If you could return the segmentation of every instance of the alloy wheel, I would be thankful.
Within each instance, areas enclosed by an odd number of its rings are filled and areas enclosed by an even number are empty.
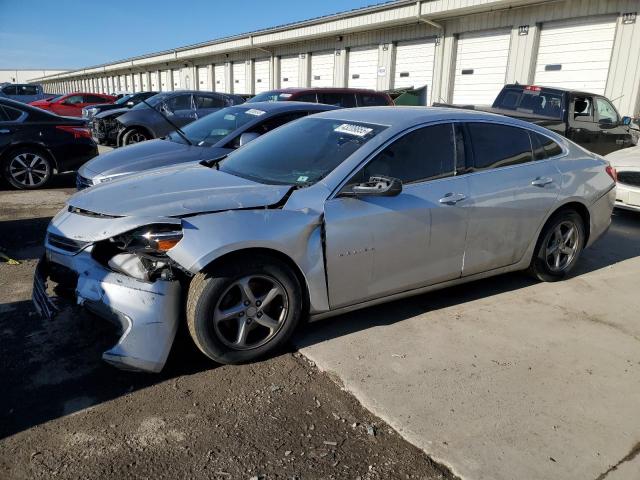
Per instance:
[[[51,175],[49,162],[42,157],[34,153],[28,153],[24,152],[17,155],[9,161],[8,172],[12,179],[18,184],[28,188],[35,188],[44,184]]]
[[[147,140],[147,137],[143,134],[137,131],[134,131],[128,135],[127,142],[125,143],[129,144],[133,144],[143,142]]]
[[[244,277],[232,283],[219,298],[213,313],[213,328],[219,340],[227,346],[236,350],[249,350],[263,345],[273,338],[282,327],[287,316],[289,305],[288,297],[285,289],[279,281],[268,275],[254,275]]]
[[[579,236],[577,226],[571,221],[563,221],[556,226],[549,234],[546,241],[544,257],[548,268],[553,272],[561,272],[571,265],[578,252],[579,246]]]

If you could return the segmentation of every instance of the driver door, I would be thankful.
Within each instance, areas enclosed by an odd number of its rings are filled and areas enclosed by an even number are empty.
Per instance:
[[[462,138],[453,124],[440,124],[414,130],[394,142],[375,157],[350,179],[337,196],[325,203],[326,255],[330,307],[336,308],[461,277],[467,225],[467,211],[465,200],[468,195],[467,178],[463,175],[456,175],[456,164],[464,164],[464,151]],[[403,190],[398,196],[353,196],[351,188],[373,176],[398,177],[403,183]]]
[[[83,101],[82,95],[71,95],[65,99],[60,102],[56,102],[51,106],[51,110],[55,113],[59,115],[66,116],[76,116],[76,112],[78,108],[78,105],[81,105]]]
[[[596,153],[604,155],[623,148],[630,145],[631,139],[627,126],[623,125],[617,112],[613,105],[607,99],[600,97],[595,97],[596,120],[600,128],[597,143],[597,148]]]

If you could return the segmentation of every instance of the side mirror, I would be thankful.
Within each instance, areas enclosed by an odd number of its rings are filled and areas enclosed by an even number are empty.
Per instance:
[[[240,135],[239,142],[239,146],[241,147],[250,142],[254,140],[260,136],[260,134],[255,132],[245,132]]]
[[[631,120],[633,120],[628,116],[623,116],[621,120],[621,124],[627,126],[631,124]]]
[[[368,182],[356,185],[352,189],[353,195],[357,197],[360,196],[398,196],[402,191],[402,181],[396,178],[379,176],[375,177],[371,177]]]

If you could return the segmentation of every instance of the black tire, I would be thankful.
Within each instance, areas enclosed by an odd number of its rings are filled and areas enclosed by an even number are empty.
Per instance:
[[[585,228],[583,219],[575,210],[567,209],[555,213],[547,222],[542,230],[536,245],[531,264],[528,271],[534,277],[545,282],[554,282],[566,278],[575,266],[585,245]],[[569,230],[572,226],[575,230],[574,240],[569,242]],[[556,245],[558,237],[563,245]],[[559,247],[554,250],[554,246]],[[558,233],[560,228],[560,236]]]
[[[45,187],[49,182],[53,174],[53,163],[49,155],[37,148],[31,147],[22,147],[11,151],[5,155],[2,164],[2,174],[5,180],[12,186],[17,189],[26,190],[31,190]]]
[[[277,259],[267,256],[257,256],[220,265],[213,274],[198,273],[192,280],[188,292],[186,307],[186,318],[190,335],[196,345],[207,357],[221,364],[237,364],[250,362],[278,350],[287,342],[298,325],[302,314],[303,297],[300,283],[291,268]],[[255,306],[260,304],[259,300],[249,305],[243,295],[243,289],[237,285],[244,282],[248,278],[256,282],[249,288],[254,290],[256,300],[262,298],[267,302],[260,290],[271,281],[274,290],[283,290],[284,294],[269,301],[262,320],[258,319],[260,314]],[[225,311],[220,308],[225,302],[229,305],[236,305],[226,310],[246,309],[232,318],[217,322],[217,317]],[[240,322],[245,322],[247,345],[233,344],[232,339],[240,340]],[[273,321],[275,317],[279,317],[276,328],[271,329],[262,325],[265,320]],[[267,329],[269,337],[262,343],[258,342],[251,346],[251,334],[258,340],[263,333],[267,336]],[[246,324],[251,320],[252,325]]]
[[[150,139],[151,138],[148,133],[142,130],[137,128],[133,128],[124,134],[122,140],[122,146],[132,145],[133,144],[142,142]]]

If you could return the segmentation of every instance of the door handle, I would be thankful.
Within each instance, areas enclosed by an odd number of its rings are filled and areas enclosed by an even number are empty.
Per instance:
[[[10,130],[8,129],[0,129],[0,134],[3,134],[10,133]]]
[[[440,205],[441,204],[450,205],[454,205],[461,201],[465,200],[466,198],[467,197],[463,194],[459,193],[447,193],[444,197],[439,200]]]
[[[549,184],[553,183],[553,179],[548,177],[538,177],[530,183],[532,184],[530,185],[540,187],[544,187]]]

